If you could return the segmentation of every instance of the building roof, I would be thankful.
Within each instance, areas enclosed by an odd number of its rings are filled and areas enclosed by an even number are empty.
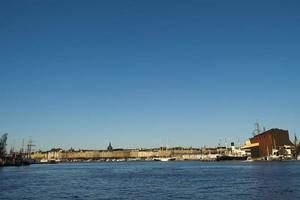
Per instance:
[[[262,133],[255,135],[254,137],[263,135],[276,132],[288,132],[288,130],[279,129],[277,128],[272,128],[274,129],[270,129]]]
[[[249,139],[252,141],[256,139],[261,136],[268,135],[272,135],[273,141],[271,141],[276,143],[273,145],[280,145],[280,146],[285,144],[288,145],[292,145],[292,143],[289,138],[288,130],[284,130],[276,128],[274,128],[254,136],[251,138]]]

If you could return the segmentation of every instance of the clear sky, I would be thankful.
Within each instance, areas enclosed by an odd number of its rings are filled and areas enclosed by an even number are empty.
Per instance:
[[[300,132],[300,1],[293,0],[287,1],[222,0],[158,1],[119,1],[31,0],[1,0],[0,5],[0,133],[9,133],[9,144],[20,145],[22,140],[31,137],[36,145],[35,149],[47,150],[52,147],[102,149],[112,142],[113,147],[125,148],[152,147],[169,144],[169,146],[216,146],[220,140],[241,142],[250,137],[257,118],[267,129],[275,127],[290,130],[290,137]]]

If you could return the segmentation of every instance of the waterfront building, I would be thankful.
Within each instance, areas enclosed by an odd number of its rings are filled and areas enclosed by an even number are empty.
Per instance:
[[[249,150],[251,152],[251,156],[253,159],[266,158],[270,156],[276,156],[282,158],[289,159],[293,157],[295,149],[293,144],[290,140],[289,138],[289,134],[287,130],[277,129],[271,129],[269,130],[264,132],[253,136],[254,137],[250,138],[242,148],[245,149]]]

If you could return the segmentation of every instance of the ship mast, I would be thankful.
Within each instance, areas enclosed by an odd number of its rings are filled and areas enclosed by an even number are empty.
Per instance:
[[[30,138],[27,145],[27,158],[31,159],[29,158],[31,158],[32,147],[35,146],[33,143],[32,139]]]

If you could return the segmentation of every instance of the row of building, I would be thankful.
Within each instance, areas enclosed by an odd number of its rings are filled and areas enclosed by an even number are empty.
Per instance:
[[[68,150],[64,150],[59,148],[44,152],[35,152],[31,154],[31,158],[37,160],[64,160],[68,161],[72,160],[103,159],[139,159],[146,160],[161,157],[172,157],[178,160],[214,160],[219,156],[226,155],[248,157],[254,160],[259,160],[292,159],[297,158],[299,150],[299,144],[296,138],[293,144],[289,138],[289,134],[287,130],[275,129],[270,129],[254,136],[245,142],[245,144],[241,147],[234,147],[234,143],[230,148],[220,146],[215,148],[181,148],[183,147],[167,148],[164,147],[151,149],[113,149],[112,145],[109,143],[107,150],[78,150],[76,151],[72,149]]]

